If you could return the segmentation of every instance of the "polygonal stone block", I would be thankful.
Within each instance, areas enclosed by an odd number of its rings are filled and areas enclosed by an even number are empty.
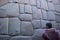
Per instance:
[[[51,10],[55,10],[54,5],[53,3],[49,2],[48,3],[48,9]]]
[[[13,37],[9,40],[32,40],[32,37],[30,36],[16,36],[14,37]]]
[[[9,40],[10,38],[10,36],[6,35],[0,35],[0,40]]]
[[[10,35],[19,35],[20,33],[20,20],[17,18],[9,18],[9,31],[8,31]]]
[[[31,36],[33,34],[33,30],[32,23],[30,22],[26,22],[22,21],[21,24],[21,33],[22,35]]]
[[[60,5],[55,5],[55,10],[59,12],[60,12]]]
[[[42,35],[44,33],[45,29],[37,29],[34,31],[33,40],[43,40]]]
[[[20,4],[20,13],[24,13],[24,5],[22,4]]]
[[[54,4],[59,4],[58,0],[52,0]]]
[[[19,15],[19,8],[18,8],[18,4],[14,4],[14,3],[9,3],[1,7],[0,7],[1,11],[0,11],[0,14],[1,16],[0,17],[3,17],[5,14],[6,16],[18,16]],[[3,15],[3,16],[2,16]]]
[[[30,4],[32,5],[36,5],[36,0],[30,0]]]
[[[6,0],[9,2],[19,2],[19,0]]]
[[[32,21],[32,15],[30,14],[20,14],[19,19],[22,21]]]
[[[42,18],[42,16],[41,9],[37,9],[37,8],[33,6],[32,8],[33,14],[32,15],[33,19],[38,19],[38,20]]]
[[[51,21],[41,20],[41,26],[42,28],[46,28],[46,23],[49,23]]]
[[[48,8],[47,1],[45,0],[40,0],[41,2],[41,8],[47,10],[48,10]]]
[[[0,0],[0,6],[6,5],[8,2],[7,0]]]
[[[41,4],[40,0],[36,0],[37,4],[37,8],[41,8]]]
[[[29,5],[25,5],[25,13],[32,13],[32,7]]]
[[[56,22],[60,22],[60,15],[55,15],[55,18]]]
[[[42,19],[47,19],[47,11],[46,10],[42,10]]]
[[[32,20],[32,22],[33,28],[38,29],[36,28],[40,28],[40,24],[41,26],[40,21],[41,20]]]
[[[0,34],[8,34],[8,18],[0,18]]]
[[[55,12],[53,11],[48,11],[48,20],[55,20]]]

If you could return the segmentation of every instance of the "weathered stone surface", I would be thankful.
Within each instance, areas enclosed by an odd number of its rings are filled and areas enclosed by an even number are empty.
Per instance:
[[[24,5],[22,4],[20,4],[20,13],[24,13]]]
[[[8,18],[0,18],[0,34],[8,34]]]
[[[48,3],[48,9],[51,10],[55,10],[54,5],[53,3],[49,2]]]
[[[30,14],[20,14],[19,19],[23,21],[32,21],[32,15]]]
[[[40,20],[32,20],[33,29],[34,27],[35,29],[40,28],[41,24],[40,25]]]
[[[47,1],[45,0],[40,0],[41,2],[41,8],[47,10],[48,10],[48,8]]]
[[[41,8],[41,4],[40,0],[36,0],[37,4],[37,8]]]
[[[42,10],[42,19],[47,19],[47,11],[46,10]]]
[[[59,4],[58,0],[52,0],[54,4]]]
[[[13,37],[9,40],[32,40],[32,37],[30,36],[16,36],[14,37]]]
[[[25,13],[32,13],[32,9],[31,5],[25,5]]]
[[[12,35],[19,35],[20,33],[20,20],[17,18],[9,18],[9,34]]]
[[[32,5],[36,5],[36,0],[30,0],[30,4]]]
[[[0,17],[7,16],[18,16],[19,15],[19,11],[18,4],[10,3],[7,4],[1,7],[0,8],[1,9],[0,14],[1,16]]]
[[[48,11],[48,15],[47,13],[48,17],[48,20],[55,20],[55,12],[53,11]]]
[[[10,36],[6,35],[0,35],[0,40],[9,40],[10,38]]]
[[[32,13],[33,20],[34,19],[38,19],[38,21],[41,17],[42,19],[42,16],[41,9],[37,9],[36,7],[32,6],[33,15]]]
[[[37,29],[34,31],[33,40],[43,40],[42,35],[44,33],[45,29]]]
[[[22,35],[31,36],[33,34],[33,30],[32,23],[30,22],[23,22],[22,20],[21,25],[21,33]]]
[[[52,2],[54,0],[47,0],[48,2]]]
[[[0,0],[0,6],[6,5],[8,2],[7,0]]]

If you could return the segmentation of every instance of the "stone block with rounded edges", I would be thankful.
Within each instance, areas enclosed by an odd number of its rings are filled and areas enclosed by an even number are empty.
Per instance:
[[[54,4],[58,4],[57,5],[59,4],[58,0],[52,0]]]
[[[55,20],[55,12],[53,11],[48,11],[47,18],[48,16],[48,20]]]
[[[30,22],[26,22],[22,21],[21,24],[21,35],[30,36],[33,34],[33,30],[32,23]]]
[[[32,20],[32,22],[33,28],[38,29],[40,28],[41,24],[40,20]]]
[[[41,8],[47,10],[48,10],[48,8],[47,1],[45,0],[40,0],[41,2]]]
[[[9,2],[7,0],[0,0],[0,7],[5,5]]]
[[[32,5],[36,5],[36,0],[30,0],[30,4]]]
[[[23,21],[32,21],[32,15],[30,14],[20,14],[19,17],[20,20]]]
[[[8,34],[8,18],[0,18],[0,34]]]
[[[41,9],[37,9],[36,7],[32,6],[32,13],[33,11],[32,16],[33,19],[38,19],[38,20],[42,18],[42,16]]]
[[[10,35],[19,35],[20,33],[20,21],[17,17],[15,18],[9,18],[9,29],[8,27],[9,31],[8,30],[9,34]]]
[[[9,40],[32,40],[32,37],[30,36],[16,36],[14,37],[13,37]]]
[[[22,4],[20,4],[20,13],[24,13],[24,5]]]
[[[45,30],[46,29],[35,29],[33,37],[33,40],[43,40],[42,36]]]
[[[31,5],[25,5],[25,13],[32,13],[32,9]]]
[[[0,40],[10,40],[10,36],[6,35],[0,35]]]
[[[13,16],[14,16],[14,17],[19,15],[19,11],[18,4],[13,3],[9,3],[1,7],[0,8],[1,12],[0,10],[0,17],[11,16],[9,17]]]
[[[46,10],[42,10],[42,19],[47,19],[47,11]]]

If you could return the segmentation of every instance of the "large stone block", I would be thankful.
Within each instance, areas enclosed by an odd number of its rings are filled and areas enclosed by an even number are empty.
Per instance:
[[[32,23],[30,22],[26,22],[22,21],[21,24],[21,35],[31,36],[33,34],[33,30]]]
[[[52,2],[52,0],[47,0],[48,2]]]
[[[17,18],[9,18],[9,34],[12,35],[19,35],[20,33],[20,20]]]
[[[24,5],[22,4],[20,4],[20,13],[24,13]]]
[[[53,11],[48,11],[48,20],[55,20],[55,12]]]
[[[41,2],[41,8],[47,10],[48,10],[48,8],[47,1],[45,0],[40,0]]]
[[[32,5],[36,5],[36,0],[30,0],[30,4]]]
[[[32,15],[30,14],[20,14],[19,19],[22,21],[32,21]]]
[[[42,16],[41,9],[37,9],[37,8],[33,6],[32,8],[33,14],[32,15],[33,19],[38,19],[38,20],[42,18]]]
[[[13,37],[9,40],[32,40],[32,37],[30,36],[16,36],[14,37]]]
[[[42,10],[42,19],[47,19],[47,11],[46,10]]]
[[[6,0],[9,2],[19,2],[19,0]]]
[[[25,5],[25,13],[32,13],[32,9],[31,5]]]
[[[0,18],[0,34],[8,34],[8,18]]]
[[[55,15],[55,18],[56,22],[60,22],[60,15]]]
[[[55,10],[54,5],[53,3],[49,2],[48,3],[48,9],[51,10]]]
[[[41,4],[40,0],[36,0],[37,4],[37,8],[41,8]]]
[[[7,0],[0,0],[0,6],[6,5],[8,2]]]
[[[35,29],[40,28],[41,24],[40,25],[40,20],[32,20],[33,29],[34,27]]]
[[[5,5],[1,7],[0,6],[1,11],[0,12],[0,17],[9,16],[18,16],[19,15],[19,11],[18,4],[10,3],[9,3]]]
[[[37,29],[34,31],[33,40],[43,40],[42,35],[44,33],[45,29]]]
[[[0,35],[0,40],[10,40],[10,36],[6,35]]]
[[[52,0],[54,4],[59,4],[58,0]]]

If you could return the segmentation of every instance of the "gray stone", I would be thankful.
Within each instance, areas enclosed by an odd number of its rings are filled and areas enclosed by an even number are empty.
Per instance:
[[[6,35],[0,35],[0,40],[9,40],[10,38],[10,36]]]
[[[41,2],[41,8],[47,10],[48,10],[48,8],[47,1],[45,0],[40,0]]]
[[[32,15],[30,14],[20,14],[19,19],[23,21],[32,21]]]
[[[19,2],[19,0],[6,0],[9,2]]]
[[[29,5],[25,5],[25,13],[32,13],[32,7]]]
[[[59,4],[58,0],[52,0],[54,4]]]
[[[33,6],[32,8],[33,14],[32,15],[33,19],[38,19],[38,20],[42,18],[42,16],[41,9],[37,9],[37,8]]]
[[[30,4],[32,5],[36,5],[36,0],[30,0]]]
[[[47,0],[48,2],[52,2],[52,0]]]
[[[8,2],[7,0],[0,0],[0,6],[6,5]]]
[[[48,9],[51,10],[55,10],[54,5],[53,3],[49,2],[48,3]]]
[[[42,19],[47,19],[47,11],[46,10],[42,10]]]
[[[48,11],[48,20],[55,20],[55,12],[53,11]]]
[[[32,22],[33,28],[38,29],[36,28],[40,28],[40,24],[41,26],[40,21],[41,20],[32,20]]]
[[[30,36],[16,36],[14,37],[13,37],[9,40],[32,40],[32,37]]]
[[[36,0],[37,4],[37,8],[41,8],[41,4],[40,0]]]
[[[22,4],[20,4],[20,13],[24,13],[24,5]]]
[[[46,29],[37,29],[34,31],[33,40],[43,40],[42,36],[45,30]]]
[[[8,18],[0,18],[0,34],[8,34]]]
[[[15,18],[9,18],[9,34],[12,35],[19,35],[20,33],[20,21],[17,17]]]
[[[33,30],[32,23],[30,22],[23,22],[22,20],[21,25],[21,33],[22,35],[31,36],[33,34]]]
[[[0,7],[0,9],[3,9],[1,10],[2,12],[0,12],[0,15],[6,15],[6,16],[18,16],[19,15],[19,8],[18,8],[18,4],[14,4],[14,3],[9,3],[1,7]],[[4,17],[2,16],[2,17]],[[1,16],[0,16],[1,17]]]

